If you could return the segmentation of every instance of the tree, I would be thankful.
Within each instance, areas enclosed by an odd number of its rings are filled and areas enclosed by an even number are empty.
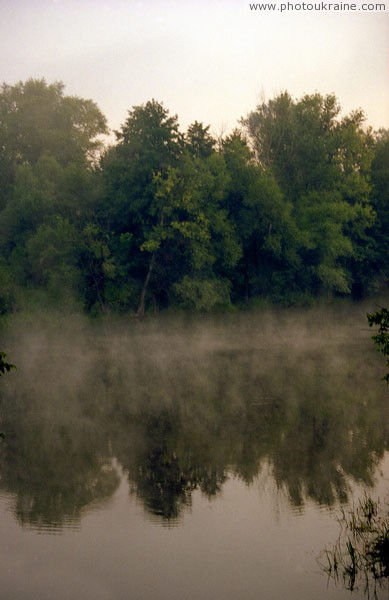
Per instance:
[[[352,221],[354,214],[353,208],[341,198],[340,193],[322,192],[312,192],[301,198],[296,216],[297,225],[304,234],[303,241],[300,251],[302,263],[308,271],[310,276],[308,280],[308,291],[315,294],[320,293],[321,290],[328,294],[338,292],[346,294],[351,291],[351,275],[339,260],[351,255],[353,251],[353,246],[351,241],[344,231],[345,226]]]
[[[356,143],[355,128],[360,134],[360,126],[364,119],[363,112],[356,112],[343,119],[339,119],[340,107],[334,95],[321,96],[321,94],[305,95],[299,100],[294,100],[286,91],[269,101],[261,104],[245,118],[241,120],[243,127],[248,133],[258,162],[263,166],[272,170],[284,193],[294,202],[303,194],[312,190],[333,189],[340,179],[344,180],[345,174],[355,173],[362,165],[367,166],[364,153],[360,153],[360,149]],[[351,142],[356,145],[353,149]]]
[[[372,338],[377,348],[385,357],[389,357],[389,309],[385,308],[381,308],[375,312],[367,315],[368,322],[370,327],[374,325],[378,325],[378,332]],[[389,372],[382,378],[389,384]],[[389,368],[389,358],[387,358],[387,365]]]
[[[235,230],[223,205],[223,201],[228,183],[228,175],[223,158],[214,152],[206,157],[193,156],[189,153],[184,156],[179,167],[175,172],[175,180],[168,193],[169,213],[169,221],[166,237],[165,249],[171,250],[179,262],[171,273],[171,283],[174,299],[179,305],[196,310],[210,310],[217,306],[230,304],[230,294],[229,271],[235,265],[241,253]]]
[[[30,276],[34,283],[48,290],[54,298],[64,301],[72,294],[76,294],[80,284],[80,273],[77,267],[78,251],[80,244],[80,237],[74,225],[58,214],[48,222],[40,225],[26,243],[26,251]]]
[[[317,295],[321,290],[327,293],[349,293],[360,288],[363,273],[368,232],[374,221],[374,213],[369,201],[370,190],[369,177],[372,156],[372,136],[370,130],[363,129],[364,115],[362,111],[356,111],[345,117],[340,118],[340,108],[334,95],[323,96],[319,94],[307,95],[295,101],[286,91],[268,102],[260,105],[241,122],[248,133],[258,163],[273,174],[283,193],[292,204],[292,215],[301,233],[301,247],[299,253],[307,275],[307,291]]]
[[[220,156],[213,154],[205,158],[196,157],[186,154],[178,167],[169,170],[165,178],[160,172],[154,177],[155,189],[155,198],[154,209],[158,214],[155,224],[148,232],[140,250],[150,253],[149,269],[142,291],[137,315],[143,315],[145,306],[145,297],[152,272],[157,271],[153,288],[157,294],[162,286],[167,292],[170,288],[179,304],[195,310],[209,310],[217,305],[230,303],[229,284],[225,276],[229,266],[234,265],[240,256],[240,249],[235,237],[235,233],[221,204],[225,188],[227,176],[224,163]]]
[[[204,127],[202,123],[196,121],[189,126],[185,138],[186,149],[193,156],[201,158],[206,158],[211,155],[215,148],[216,142],[209,133],[210,126]]]
[[[236,262],[239,251],[232,226],[221,203],[225,192],[228,176],[223,158],[214,150],[214,141],[208,133],[208,128],[197,122],[190,126],[185,136],[179,133],[177,117],[172,117],[162,105],[154,100],[132,110],[117,137],[119,143],[107,153],[102,162],[102,171],[105,184],[105,198],[103,210],[106,230],[114,233],[112,238],[122,286],[126,280],[136,282],[132,287],[138,287],[137,315],[144,316],[147,298],[162,306],[175,301],[181,304],[208,308],[229,298],[229,293],[221,295],[220,290],[230,289],[226,277],[229,265]],[[131,241],[126,253],[122,252],[118,241],[122,236]]]
[[[182,151],[182,137],[178,129],[177,116],[172,116],[158,101],[152,100],[143,105],[133,107],[120,131],[116,133],[117,145],[109,150],[103,158],[101,165],[105,189],[102,213],[105,230],[114,232],[116,240],[122,236],[132,236],[131,257],[122,253],[118,267],[125,279],[134,279],[138,282],[142,281],[138,311],[140,315],[144,310],[143,301],[149,282],[155,259],[152,253],[148,261],[148,253],[143,251],[151,232],[160,222],[161,216],[158,206],[159,201],[155,193],[155,176],[166,177],[169,170],[177,165]]]
[[[4,83],[0,89],[0,209],[4,207],[10,186],[14,182],[16,165],[21,164],[35,165],[43,154],[50,154],[62,167],[73,162],[94,163],[102,147],[101,135],[108,133],[106,120],[94,101],[72,96],[64,96],[64,83],[58,82],[49,85],[44,79],[30,79],[12,86]]]
[[[106,119],[93,101],[65,95],[63,83],[47,84],[45,80],[31,80],[11,86],[4,83],[0,90],[0,246],[3,258],[0,268],[0,310],[7,309],[12,301],[13,287],[30,285],[56,288],[60,282],[62,287],[75,290],[78,286],[78,247],[82,236],[80,232],[93,215],[97,199],[98,177],[95,167],[102,145],[101,135],[107,133]],[[13,275],[11,286],[9,275],[10,271]]]
[[[17,162],[26,162],[34,166],[42,154],[49,153],[63,166],[70,162],[94,160],[97,151],[101,149],[102,143],[98,136],[108,133],[106,120],[94,101],[72,96],[64,96],[65,85],[60,81],[49,85],[44,79],[30,79],[12,86],[3,83],[0,90],[0,128],[2,144],[1,146],[2,156]]]
[[[109,205],[111,209],[106,215],[114,229],[121,232],[126,231],[131,228],[138,239],[142,239],[150,224],[154,225],[154,215],[149,215],[149,209],[153,202],[153,178],[156,173],[166,174],[169,168],[176,166],[182,149],[182,137],[178,129],[177,116],[169,116],[169,111],[156,101],[152,100],[143,105],[133,107],[120,131],[116,132],[117,144],[106,153],[102,161],[102,171],[105,184],[106,198],[110,199]]]
[[[364,288],[370,291],[372,282],[375,289],[389,279],[389,164],[389,130],[381,130],[376,134],[374,148],[374,156],[371,168],[371,184],[372,188],[371,199],[371,204],[375,214],[375,219],[369,231],[369,238],[366,245],[366,251],[365,255],[367,259],[366,272],[371,274],[367,282],[371,285]]]
[[[299,232],[294,222],[291,212],[291,203],[286,199],[272,173],[256,162],[245,137],[237,130],[223,141],[222,150],[230,178],[225,204],[231,221],[235,226],[242,250],[241,257],[233,276],[235,294],[238,298],[247,300],[251,297],[261,295],[278,299],[294,286],[292,282],[300,265],[300,261],[297,252],[299,242]]]
[[[216,142],[209,128],[196,120],[181,134],[177,117],[155,100],[132,108],[116,136],[116,144],[102,151],[101,136],[107,131],[105,118],[93,101],[65,95],[63,83],[32,79],[12,86],[3,83],[0,90],[0,314],[15,310],[39,288],[48,300],[82,299],[88,311],[132,310],[141,317],[149,306],[164,308],[173,304],[200,311],[261,296],[285,304],[310,301],[320,295],[352,294],[357,298],[381,287],[388,277],[388,134],[383,130],[373,135],[365,125],[363,111],[357,110],[344,117],[334,95],[311,94],[296,100],[285,92],[258,106],[242,120],[242,128]]]

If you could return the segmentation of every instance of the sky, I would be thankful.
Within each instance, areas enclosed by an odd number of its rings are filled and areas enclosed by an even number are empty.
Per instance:
[[[255,11],[250,9],[248,0],[79,0],[0,0],[0,82],[11,84],[31,78],[45,78],[47,82],[62,81],[65,85],[65,94],[94,99],[107,118],[110,128],[118,130],[133,106],[142,104],[153,98],[163,103],[170,113],[177,115],[182,130],[196,120],[210,126],[216,136],[230,131],[259,104],[286,90],[296,99],[307,93],[336,94],[344,114],[361,107],[367,115],[367,123],[375,129],[389,126],[389,0],[385,12],[336,12],[319,10]]]

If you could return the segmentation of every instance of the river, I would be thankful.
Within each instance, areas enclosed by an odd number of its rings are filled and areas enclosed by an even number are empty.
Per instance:
[[[0,597],[9,600],[255,600],[333,600],[351,597],[341,580],[336,583],[323,572],[324,550],[335,543],[339,533],[338,510],[352,507],[365,490],[375,498],[384,498],[389,488],[389,416],[388,387],[381,381],[386,361],[375,351],[366,319],[367,305],[343,303],[314,309],[264,310],[213,317],[157,316],[141,321],[122,318],[91,322],[77,315],[14,316],[2,334],[2,347],[18,368],[1,379],[0,402],[1,430],[6,434],[0,448]],[[365,597],[362,582],[352,597]],[[378,598],[388,598],[387,588],[377,589]]]

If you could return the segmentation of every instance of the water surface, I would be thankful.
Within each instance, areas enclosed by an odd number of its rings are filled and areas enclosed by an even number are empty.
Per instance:
[[[365,488],[375,497],[386,495],[389,476],[389,417],[387,388],[380,380],[385,364],[372,345],[363,306],[339,305],[322,310],[263,312],[193,320],[163,317],[141,322],[126,320],[90,323],[79,317],[15,318],[5,334],[6,350],[19,369],[1,380],[1,428],[7,435],[0,451],[1,596],[9,600],[80,599],[163,599],[325,599],[350,598],[350,593],[326,578],[317,560],[322,550],[336,541],[339,529],[335,517],[340,506],[350,506]],[[363,597],[362,587],[354,596]],[[378,590],[384,599],[388,591]]]

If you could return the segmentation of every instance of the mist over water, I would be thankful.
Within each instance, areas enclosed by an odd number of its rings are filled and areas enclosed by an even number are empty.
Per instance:
[[[78,532],[91,511],[110,511],[118,498],[126,497],[142,508],[142,519],[151,520],[155,528],[163,525],[185,527],[200,499],[215,506],[235,490],[254,489],[258,504],[267,496],[267,502],[309,517],[309,507],[316,506],[319,511],[350,501],[356,489],[371,488],[388,477],[386,460],[389,440],[388,389],[381,380],[386,365],[374,348],[366,318],[370,306],[341,304],[307,310],[264,310],[256,312],[192,318],[184,316],[158,316],[141,321],[122,318],[90,321],[80,316],[46,315],[13,318],[3,336],[3,346],[18,369],[2,379],[0,415],[6,438],[0,450],[0,490],[18,526],[42,533]]]
[[[65,317],[15,320],[7,334],[6,346],[18,370],[2,381],[2,427],[8,436],[1,455],[3,472],[2,486],[19,495],[34,473],[34,495],[43,481],[46,494],[51,497],[51,481],[61,496],[61,506],[50,506],[59,515],[39,515],[43,520],[73,518],[78,508],[97,497],[111,494],[119,481],[108,465],[113,457],[120,462],[148,510],[167,518],[176,518],[193,490],[198,487],[210,496],[216,495],[231,471],[249,484],[261,470],[261,462],[269,460],[273,477],[295,505],[302,506],[307,495],[323,505],[347,499],[348,476],[372,485],[374,470],[388,446],[387,391],[379,376],[384,365],[372,345],[363,307],[340,306],[326,309],[275,311],[201,318],[156,318],[144,321],[124,320],[89,322],[81,317]],[[21,506],[18,513],[23,521],[36,518]],[[64,485],[69,508],[62,496]],[[12,480],[19,467],[17,481]]]

